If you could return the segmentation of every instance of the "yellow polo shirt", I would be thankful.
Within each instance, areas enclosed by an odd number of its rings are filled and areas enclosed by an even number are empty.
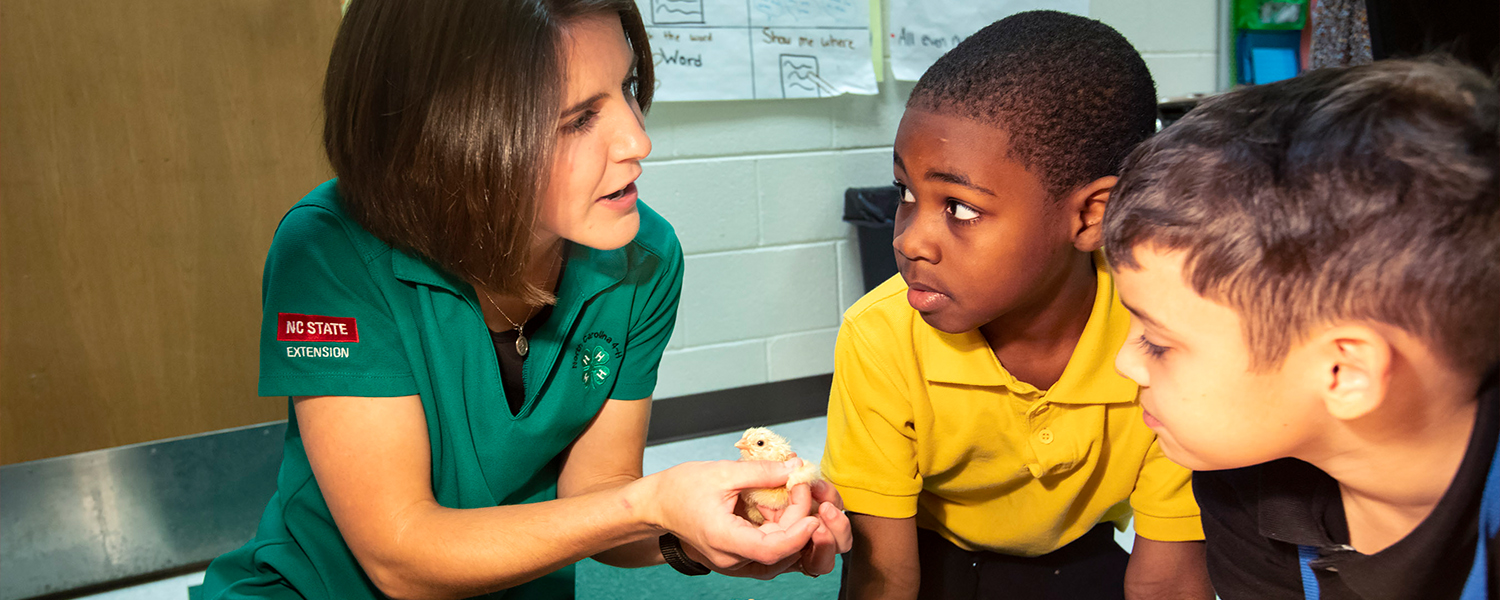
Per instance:
[[[1102,260],[1097,259],[1098,292],[1083,334],[1059,381],[1044,391],[1009,375],[978,330],[950,335],[928,326],[906,300],[907,286],[898,274],[868,294],[847,311],[837,339],[823,471],[837,487],[850,511],[890,518],[915,517],[917,526],[935,531],[961,548],[1036,557],[1060,548],[1106,520],[1122,528],[1134,512],[1136,533],[1157,541],[1203,540],[1202,528],[1190,485],[1190,471],[1168,460],[1158,448],[1155,434],[1143,424],[1136,384],[1115,372],[1113,358],[1128,334],[1129,320]]]

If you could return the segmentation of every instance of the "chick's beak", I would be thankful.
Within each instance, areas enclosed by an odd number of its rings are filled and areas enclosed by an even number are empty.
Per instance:
[[[734,447],[741,450],[748,450],[749,446],[748,442],[742,439],[743,440],[737,441],[734,445]]]

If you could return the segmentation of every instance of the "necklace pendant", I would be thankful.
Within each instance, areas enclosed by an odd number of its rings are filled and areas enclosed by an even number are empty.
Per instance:
[[[515,346],[517,352],[521,357],[525,357],[529,350],[529,343],[524,334],[519,334],[516,341]]]

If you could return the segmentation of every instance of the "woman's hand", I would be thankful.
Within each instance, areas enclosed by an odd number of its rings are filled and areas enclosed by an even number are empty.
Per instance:
[[[823,480],[816,480],[810,484],[794,486],[791,493],[791,501],[786,509],[778,510],[761,506],[760,511],[768,520],[779,521],[785,513],[794,513],[799,517],[804,514],[815,514],[819,519],[820,525],[802,551],[798,562],[792,565],[791,570],[799,571],[814,578],[832,571],[835,565],[835,556],[849,551],[852,546],[852,529],[849,521],[842,509],[842,500],[834,486]]]
[[[767,516],[768,520],[758,528],[736,514],[739,490],[784,485],[788,476],[802,462],[798,458],[781,463],[757,461],[747,462],[686,463],[652,476],[652,492],[662,507],[677,505],[666,512],[687,518],[647,519],[679,536],[689,557],[715,571],[733,576],[769,579],[789,571],[799,571],[814,577],[833,571],[835,554],[847,552],[852,545],[851,527],[842,510],[842,501],[833,485],[821,481],[793,487],[788,507]],[[695,523],[703,529],[692,531]]]
[[[810,542],[801,552],[800,571],[813,578],[831,572],[835,565],[835,556],[849,551],[853,544],[851,523],[844,512],[842,500],[835,487],[827,481],[818,480],[810,483],[809,492],[811,506],[815,506],[820,525],[813,535]],[[798,492],[805,486],[797,486],[793,491],[793,507],[798,501]]]
[[[689,558],[702,564],[719,573],[731,576],[769,580],[784,573],[798,571],[803,560],[803,555],[814,545],[811,538],[801,550],[773,564],[764,564],[752,561],[730,568],[720,568],[713,565],[695,548],[690,544],[684,544],[683,549]],[[794,527],[807,517],[812,504],[809,494],[805,493],[806,485],[794,487],[791,503],[780,511],[775,511],[775,515],[763,513],[767,520],[756,528],[766,533],[784,532],[790,527]],[[825,529],[820,524],[814,532],[814,539],[819,531]]]
[[[848,519],[842,510],[842,500],[833,485],[819,479],[811,484],[800,484],[792,488],[789,505],[781,510],[761,507],[761,511],[768,521],[760,527],[764,531],[784,529],[787,523],[794,523],[809,514],[815,514],[820,521],[810,540],[800,551],[796,561],[785,560],[773,565],[748,564],[734,571],[719,571],[731,575],[769,579],[786,572],[797,571],[814,578],[831,572],[835,565],[835,556],[848,551],[852,545],[852,530]]]
[[[765,572],[756,567],[746,568],[750,563],[782,568],[769,576],[783,572],[799,560],[801,552],[822,525],[819,519],[809,515],[811,500],[805,500],[800,511],[788,507],[779,520],[757,527],[734,513],[740,490],[784,486],[799,460],[784,463],[757,461],[722,461],[685,463],[639,480],[634,485],[637,493],[631,495],[631,503],[638,507],[647,523],[675,534],[690,548],[691,558],[717,571],[732,575],[757,576]]]

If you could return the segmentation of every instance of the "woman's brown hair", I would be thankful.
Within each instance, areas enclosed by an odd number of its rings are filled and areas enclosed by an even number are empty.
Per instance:
[[[644,112],[649,106],[654,85],[651,55],[641,16],[632,0],[353,0],[337,34],[324,85],[324,146],[339,183],[344,209],[365,229],[392,246],[424,257],[447,271],[491,291],[539,302],[551,295],[525,283],[519,275],[530,258],[530,240],[540,199],[551,167],[566,73],[561,35],[570,21],[589,14],[616,13],[636,57],[636,99]]]

